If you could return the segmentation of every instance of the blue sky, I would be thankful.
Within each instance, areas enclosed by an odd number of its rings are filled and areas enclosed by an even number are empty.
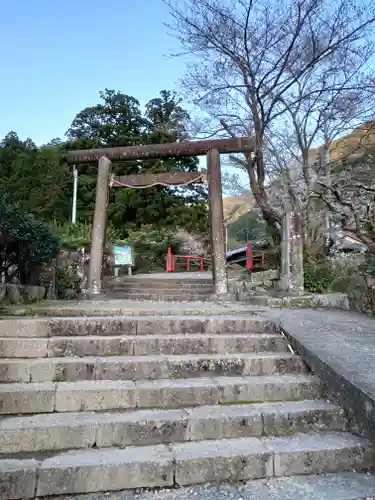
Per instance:
[[[168,35],[162,23],[168,19],[168,11],[161,0],[0,0],[0,48],[1,64],[0,93],[0,139],[10,130],[16,131],[22,139],[30,137],[39,145],[55,137],[62,137],[77,113],[85,107],[99,102],[98,91],[107,88],[120,90],[135,97],[143,103],[154,97],[163,89],[178,89],[178,82],[183,74],[185,61],[167,56],[178,49],[175,40]]]

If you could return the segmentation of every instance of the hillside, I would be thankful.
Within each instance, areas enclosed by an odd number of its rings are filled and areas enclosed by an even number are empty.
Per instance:
[[[253,197],[251,195],[247,196],[227,196],[223,197],[223,201],[224,219],[225,222],[232,223],[240,217],[248,212],[255,206],[255,202]]]
[[[362,125],[355,129],[350,133],[332,142],[329,149],[330,157],[332,162],[337,162],[344,159],[350,159],[357,160],[364,155],[375,151],[375,123],[373,120]],[[313,162],[317,159],[321,148],[319,147],[310,150],[310,161]]]

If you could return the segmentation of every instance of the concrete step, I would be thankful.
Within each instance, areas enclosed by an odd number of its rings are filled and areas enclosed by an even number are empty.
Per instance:
[[[375,475],[355,472],[343,472],[341,473],[305,476],[286,476],[278,478],[274,477],[265,479],[250,480],[244,483],[211,483],[202,485],[181,487],[172,489],[167,488],[156,491],[147,491],[134,496],[124,497],[122,493],[111,496],[112,500],[188,500],[192,499],[203,500],[307,500],[375,500]],[[108,496],[104,493],[95,494],[95,500],[107,500]],[[75,500],[87,500],[87,497],[78,495]]]
[[[0,421],[0,454],[22,453],[44,451],[114,446],[118,447],[139,446],[176,442],[268,436],[283,436],[301,432],[329,430],[341,431],[346,429],[346,423],[342,409],[323,400],[304,400],[306,401],[250,404],[205,406],[172,410],[141,410],[118,413],[95,413],[91,412],[71,413],[57,413],[5,418]]]
[[[151,289],[165,288],[185,288],[194,289],[205,288],[214,286],[212,278],[205,279],[192,277],[186,278],[175,278],[171,275],[167,275],[166,279],[160,279],[140,277],[135,276],[131,277],[125,276],[127,277],[112,278],[103,281],[103,287],[108,289],[112,287],[135,287]]]
[[[74,494],[140,488],[161,487],[204,483],[209,481],[244,480],[280,476],[312,474],[350,470],[361,470],[372,466],[374,449],[368,441],[345,433],[333,432],[324,432],[280,437],[242,438],[137,447],[117,448],[104,448],[64,452],[45,459],[0,459],[0,481],[3,491],[3,498],[14,499],[25,499],[53,495]]]
[[[13,359],[5,358],[1,360],[0,369],[0,382],[4,383],[17,382],[67,382],[97,380],[126,380],[163,379],[170,378],[177,379],[199,377],[203,374],[207,376],[258,376],[291,373],[303,373],[306,369],[300,357],[289,352],[278,353],[266,352],[257,353],[205,354],[171,355],[129,356],[109,356],[63,357],[28,359]]]
[[[186,292],[176,293],[172,294],[164,290],[159,291],[161,292],[136,292],[118,291],[104,292],[104,297],[107,299],[119,299],[135,301],[143,301],[166,302],[205,302],[212,298],[212,293],[200,294],[193,294]]]
[[[73,336],[93,335],[104,336],[128,335],[177,334],[186,333],[191,334],[206,333],[274,333],[280,331],[274,322],[247,315],[245,316],[158,316],[137,316],[133,317],[105,316],[87,317],[29,318],[5,319],[0,321],[0,337],[28,338],[33,337]]]
[[[192,354],[221,354],[241,352],[246,353],[266,351],[281,352],[287,351],[287,341],[278,333],[267,333],[263,334],[196,334],[146,335],[138,336],[134,335],[122,336],[89,336],[38,338],[20,338],[0,337],[0,358],[39,358],[67,356],[95,356],[146,355],[169,354],[173,355]]]
[[[112,291],[120,291],[118,290],[127,291],[156,292],[162,290],[166,290],[172,293],[176,292],[178,293],[185,290],[189,291],[191,293],[205,293],[214,291],[214,286],[212,282],[208,284],[202,284],[195,282],[186,282],[182,284],[178,284],[165,280],[161,282],[150,282],[147,280],[143,281],[135,280],[132,282],[127,281],[117,282],[111,282],[102,288],[105,290]]]
[[[67,382],[56,382],[0,384],[0,414],[30,414],[60,412],[127,410],[154,408],[175,408],[222,404],[263,402],[268,401],[289,401],[315,399],[321,396],[321,383],[317,378],[306,374],[288,374],[284,375],[240,377],[205,377],[186,379],[166,380],[118,381],[102,380]]]
[[[171,288],[163,288],[163,287],[151,289],[144,287],[140,288],[132,287],[115,287],[117,288],[102,289],[102,292],[113,295],[126,293],[131,294],[139,294],[143,295],[148,294],[154,296],[180,296],[186,294],[190,296],[203,297],[214,295],[215,291],[214,287],[208,287],[204,288],[194,289],[183,287],[177,289]]]

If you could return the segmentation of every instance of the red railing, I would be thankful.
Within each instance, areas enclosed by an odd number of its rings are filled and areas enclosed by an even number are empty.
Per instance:
[[[196,271],[195,264],[198,264],[198,270],[201,272],[205,271],[205,267],[207,269],[211,263],[211,259],[199,256],[189,255],[174,255],[169,247],[166,262],[166,272],[175,272],[176,264],[178,260],[182,261],[186,261],[186,270],[191,272],[193,263]]]
[[[252,248],[251,243],[248,243],[246,249],[246,259],[245,266],[246,270],[251,271],[253,270],[255,261],[256,260],[260,259],[261,261],[261,265],[264,265],[265,261],[264,253],[262,252],[255,254]]]
[[[191,266],[193,262],[195,270],[198,270],[201,272],[208,268],[211,263],[211,259],[204,257],[192,255],[173,255],[171,248],[169,248],[166,260],[166,272],[175,272],[176,264],[178,260],[182,261],[186,261],[186,271],[192,271]],[[246,270],[251,272],[253,269],[256,262],[260,260],[261,265],[264,265],[265,259],[264,252],[259,252],[255,253],[252,248],[251,243],[248,243],[246,248],[245,267]],[[237,271],[238,264],[233,264],[235,271]],[[198,263],[198,269],[194,265]]]

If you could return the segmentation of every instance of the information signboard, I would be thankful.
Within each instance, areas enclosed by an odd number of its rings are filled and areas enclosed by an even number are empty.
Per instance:
[[[133,263],[132,248],[128,246],[121,246],[113,245],[113,250],[115,266],[133,266]]]

